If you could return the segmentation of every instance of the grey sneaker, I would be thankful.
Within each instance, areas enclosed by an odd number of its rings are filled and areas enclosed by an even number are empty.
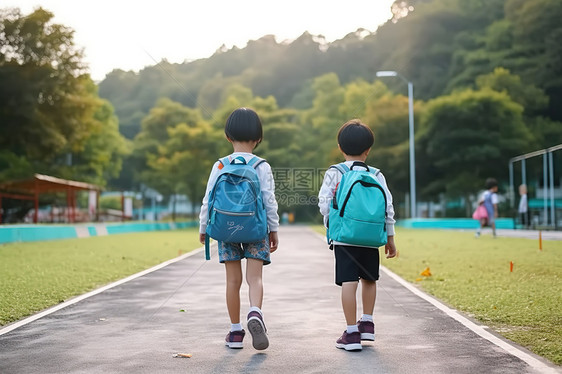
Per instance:
[[[357,324],[359,331],[361,335],[361,340],[365,340],[374,341],[375,339],[375,326],[373,322],[369,321],[358,321]]]
[[[253,311],[248,314],[247,319],[247,326],[252,337],[253,341],[253,347],[257,350],[263,350],[269,347],[269,342],[267,334],[267,330],[263,321],[263,317],[258,311]]]
[[[361,340],[361,336],[360,332],[356,332],[349,334],[345,330],[342,335],[336,342],[336,348],[344,349],[347,351],[361,351],[362,349]]]
[[[245,335],[245,331],[243,330],[239,330],[241,331],[232,331],[228,333],[225,339],[225,345],[233,349],[239,349],[243,348],[243,340]]]

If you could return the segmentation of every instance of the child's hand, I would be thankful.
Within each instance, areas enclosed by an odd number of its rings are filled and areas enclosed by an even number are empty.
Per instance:
[[[397,250],[394,241],[394,236],[388,236],[387,244],[385,246],[385,250],[386,258],[392,258],[396,256]]]
[[[269,235],[270,247],[270,251],[271,253],[276,251],[278,247],[279,240],[278,239],[278,233],[276,232],[270,232]]]
[[[201,244],[204,244],[205,242],[206,234],[204,233],[200,233],[199,236],[199,240]]]

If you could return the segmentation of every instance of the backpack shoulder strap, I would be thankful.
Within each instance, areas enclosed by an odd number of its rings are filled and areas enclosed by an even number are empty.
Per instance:
[[[379,173],[380,175],[380,170],[376,168],[369,166],[369,171],[375,175],[376,177]]]
[[[267,161],[266,160],[257,156],[255,156],[250,159],[247,164],[251,166],[255,169],[257,169],[258,166],[263,163]]]
[[[219,162],[223,165],[221,166],[226,166],[234,163],[235,164],[246,164],[244,157],[240,156],[238,156],[234,158],[230,159],[232,158],[230,156],[226,156],[224,157],[219,159]]]
[[[219,161],[223,166],[225,166],[230,164],[230,157],[228,156],[227,156],[220,158]]]
[[[344,174],[349,171],[350,171],[349,167],[344,163],[338,163],[340,164],[331,165],[329,169],[333,168],[337,170],[342,174]]]
[[[211,257],[210,252],[210,237],[208,233],[206,233],[205,240],[205,256],[206,260],[210,260]]]

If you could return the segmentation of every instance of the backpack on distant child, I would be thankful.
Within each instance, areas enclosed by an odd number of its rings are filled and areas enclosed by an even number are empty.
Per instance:
[[[231,160],[228,156],[218,160],[223,166],[209,195],[208,210],[208,217],[205,242],[205,249],[206,259],[210,260],[209,238],[228,243],[250,243],[263,240],[267,234],[267,216],[262,197],[259,178],[256,169],[265,160],[255,156],[247,162],[243,157],[239,156]]]
[[[356,161],[350,168],[344,163],[330,166],[343,174],[330,207],[327,234],[329,244],[336,242],[368,247],[379,247],[387,244],[386,218],[387,198],[384,189],[378,181],[376,177],[381,171],[371,167],[362,162]],[[353,170],[356,165],[369,170]]]

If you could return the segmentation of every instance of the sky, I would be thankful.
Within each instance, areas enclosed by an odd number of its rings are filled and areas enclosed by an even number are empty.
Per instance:
[[[265,35],[275,35],[277,42],[296,39],[306,31],[314,35],[322,35],[330,42],[342,38],[347,34],[361,28],[373,31],[391,17],[390,7],[394,0],[354,0],[338,1],[316,0],[286,0],[273,2],[264,0],[163,0],[156,1],[129,0],[2,0],[0,7],[17,7],[26,15],[40,6],[54,13],[54,22],[70,27],[75,30],[74,41],[77,46],[84,48],[85,56],[84,60],[88,65],[93,79],[98,82],[114,69],[139,71],[146,66],[154,65],[163,59],[173,62],[181,62],[210,57],[223,44],[230,48],[234,46],[243,48],[249,40],[255,40]]]

